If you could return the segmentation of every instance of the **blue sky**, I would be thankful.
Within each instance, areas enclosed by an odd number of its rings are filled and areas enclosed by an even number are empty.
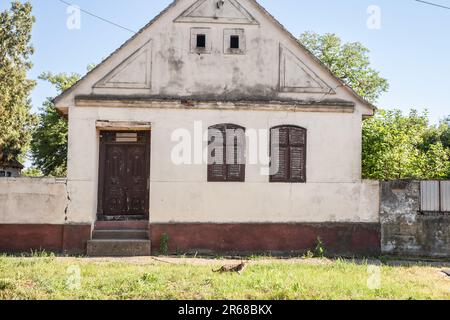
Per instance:
[[[345,41],[360,41],[371,50],[370,56],[373,65],[391,84],[390,91],[382,96],[377,105],[382,108],[399,108],[406,111],[413,107],[419,109],[428,108],[432,122],[437,122],[443,117],[450,114],[450,103],[447,92],[450,91],[450,38],[447,33],[450,28],[450,10],[429,6],[410,0],[260,0],[261,4],[268,10],[296,36],[308,30],[320,33],[332,32],[337,34]],[[35,78],[44,71],[61,72],[76,72],[85,74],[87,64],[100,62],[130,37],[130,33],[84,14],[81,18],[81,30],[69,30],[66,26],[68,15],[65,6],[56,0],[32,0],[37,21],[33,33],[33,43],[37,52],[33,57],[34,67],[29,76]],[[172,0],[66,0],[72,3],[133,30],[138,30],[169,4]],[[40,81],[32,96],[34,108],[39,108],[46,96],[56,95],[51,86]],[[367,7],[375,5],[381,9],[381,29],[374,30],[367,28]],[[9,1],[1,0],[0,9],[4,9],[9,5]],[[438,3],[450,6],[450,0],[433,0]]]

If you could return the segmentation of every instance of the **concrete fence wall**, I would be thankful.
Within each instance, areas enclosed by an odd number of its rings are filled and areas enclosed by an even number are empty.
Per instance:
[[[66,183],[66,179],[40,178],[2,178],[0,181],[0,223],[5,224],[63,224],[65,221],[65,212],[69,202]]]
[[[32,250],[44,250],[79,254],[84,254],[86,250],[86,243],[91,234],[91,224],[73,224],[66,216],[70,200],[66,179],[40,178],[1,178],[0,183],[0,252],[26,252]]]
[[[440,257],[450,257],[450,214],[442,212],[421,212],[421,198],[420,181],[392,181],[381,183],[381,203],[380,212],[382,237],[382,253],[389,254],[407,256]]]
[[[70,201],[66,180],[62,179],[0,178],[0,251],[25,251],[42,249],[72,253],[85,253],[86,240],[90,239],[92,223],[86,223],[80,224],[72,223],[67,214]],[[366,204],[368,209],[374,206],[380,205],[381,249],[383,254],[407,256],[436,257],[450,257],[450,214],[438,212],[421,212],[421,194],[420,181],[393,181],[380,183],[380,197],[373,197],[372,201],[377,203]],[[301,232],[298,237],[302,237]]]

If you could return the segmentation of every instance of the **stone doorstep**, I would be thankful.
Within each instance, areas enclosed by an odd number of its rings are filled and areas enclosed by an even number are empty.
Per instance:
[[[91,257],[122,257],[145,256],[151,256],[151,240],[129,239],[97,239],[88,241],[87,250],[87,255]]]
[[[98,221],[95,223],[94,230],[148,230],[149,228],[149,221],[144,220],[142,221]]]
[[[138,240],[149,240],[149,235],[148,230],[144,229],[140,230],[136,229],[124,229],[122,230],[94,230],[92,236],[92,240],[125,240],[129,239]]]
[[[92,233],[92,240],[88,241],[87,248],[87,255],[93,257],[122,257],[145,256],[151,255],[151,242],[149,238],[149,221],[134,221],[96,221],[94,229]]]

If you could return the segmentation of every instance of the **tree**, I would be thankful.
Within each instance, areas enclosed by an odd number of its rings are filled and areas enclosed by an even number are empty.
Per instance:
[[[38,169],[34,167],[30,167],[22,171],[21,174],[24,177],[31,177],[35,178],[42,177],[43,175],[43,173]]]
[[[449,150],[449,163],[450,161],[450,116],[447,116],[446,118],[442,120],[437,130],[437,133],[439,140],[446,149]],[[446,179],[450,179],[450,165],[449,165],[447,174]]]
[[[22,3],[18,1],[13,1],[9,10],[0,12],[0,159],[9,160],[22,156],[26,151],[29,145],[31,138],[31,129],[37,120],[31,113],[30,94],[35,85],[35,82],[27,79],[27,71],[31,69],[32,65],[30,61],[30,57],[33,53],[34,49],[30,43],[32,29],[35,19],[32,15],[32,5],[28,2]]]
[[[400,110],[381,110],[372,118],[365,121],[363,132],[363,177],[370,179],[390,180],[397,179],[439,179],[448,177],[450,172],[449,149],[445,147],[436,134],[439,129],[429,125],[427,112],[420,114],[413,109],[408,116],[404,116]]]
[[[64,177],[67,172],[67,153],[68,131],[68,124],[66,119],[59,114],[50,97],[44,103],[39,115],[39,123],[33,133],[33,137],[31,145],[31,152],[34,166],[42,172],[46,176]],[[54,85],[59,93],[69,88],[80,79],[80,75],[75,73],[70,74],[64,73],[57,74],[45,73],[38,78],[47,81]]]
[[[396,179],[407,179],[411,178],[424,179],[450,178],[450,117],[444,121],[437,127],[429,125],[427,113],[419,114],[414,110],[406,117],[398,110],[386,111],[380,109],[374,117],[364,122],[363,129],[363,149],[362,162],[364,178],[385,180]],[[349,43],[342,43],[341,39],[334,34],[328,34],[320,35],[316,33],[306,32],[300,36],[299,41],[327,66],[338,77],[355,90],[355,92],[370,102],[375,103],[382,93],[386,92],[389,87],[388,81],[380,76],[379,72],[370,67],[369,50],[359,42]]]
[[[305,32],[299,37],[299,41],[330,69],[336,76],[340,78],[358,94],[371,103],[375,103],[382,93],[387,91],[389,87],[388,81],[380,76],[379,72],[370,67],[369,50],[358,42],[343,44],[341,39],[334,34],[327,34],[321,35],[311,32]]]
[[[438,131],[439,139],[444,146],[445,147],[449,149],[450,149],[450,115],[443,120],[441,122]]]

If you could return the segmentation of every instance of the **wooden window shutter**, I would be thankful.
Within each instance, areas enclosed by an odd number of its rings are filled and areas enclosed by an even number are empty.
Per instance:
[[[246,149],[245,140],[245,130],[238,126],[232,125],[228,125],[226,129],[227,144],[230,150],[227,150],[227,181],[244,182],[245,180],[245,153]]]
[[[226,181],[226,173],[225,144],[225,128],[222,126],[215,126],[210,128],[208,134],[209,132],[208,148],[209,146],[208,155],[208,181],[215,182]],[[218,139],[219,139],[218,135],[222,135],[221,140],[222,138],[222,146],[220,147]]]
[[[306,182],[306,172],[305,167],[306,161],[306,151],[305,147],[306,137],[306,133],[305,129],[292,127],[289,130],[290,160],[290,182]]]
[[[279,182],[302,183],[306,182],[306,130],[300,127],[288,126],[280,126],[272,129],[272,140],[273,139],[277,137],[273,133],[275,129],[279,132],[279,141],[278,154],[273,154],[272,159],[273,164],[279,163],[279,169],[277,173],[273,174],[270,178],[270,182]],[[272,152],[276,152],[278,148],[273,148]],[[274,142],[272,141],[272,147]]]
[[[279,143],[277,148],[272,148],[271,152],[273,152],[273,158],[272,165],[276,171],[271,177],[271,182],[286,182],[289,178],[289,131],[287,128],[279,127],[271,130],[271,137],[272,145],[277,142],[272,140],[278,138]],[[274,134],[278,132],[278,137]]]
[[[209,145],[213,147],[214,139],[214,135],[212,130],[217,130],[221,132],[223,139],[223,148],[216,148],[215,152],[220,154],[213,154],[214,157],[223,159],[223,163],[219,164],[209,161],[208,166],[208,182],[222,182],[226,181],[235,182],[245,182],[245,153],[246,149],[245,142],[245,129],[239,126],[230,124],[224,124],[222,125],[217,125],[209,128],[210,132]],[[209,155],[212,155],[213,151],[209,149]]]
[[[304,160],[304,148],[302,147],[291,147],[290,150],[290,181],[293,182],[305,182],[304,165],[303,166]]]

